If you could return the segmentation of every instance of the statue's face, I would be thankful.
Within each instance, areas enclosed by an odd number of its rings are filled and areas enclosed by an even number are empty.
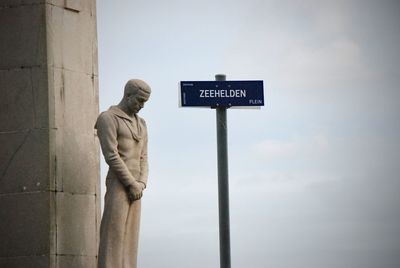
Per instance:
[[[141,90],[139,90],[137,94],[132,95],[128,97],[128,104],[130,111],[131,112],[135,114],[139,112],[144,106],[145,102],[148,100],[150,95],[148,93],[144,92]]]

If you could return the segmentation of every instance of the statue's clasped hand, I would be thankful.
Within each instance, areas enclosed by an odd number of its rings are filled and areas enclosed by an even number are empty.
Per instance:
[[[143,195],[143,190],[144,188],[142,184],[140,183],[133,183],[135,184],[129,185],[128,190],[128,199],[130,203],[131,203],[137,200],[141,199],[141,198]]]

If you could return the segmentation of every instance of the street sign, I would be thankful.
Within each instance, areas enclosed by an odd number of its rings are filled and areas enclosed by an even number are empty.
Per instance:
[[[180,96],[180,102],[182,107],[200,107],[202,106],[215,108],[218,107],[247,106],[264,106],[263,80],[242,80],[240,81],[180,81],[180,88],[181,89]]]

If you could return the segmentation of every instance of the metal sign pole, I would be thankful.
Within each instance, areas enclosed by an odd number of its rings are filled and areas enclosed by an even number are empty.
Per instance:
[[[227,109],[230,107],[257,107],[264,106],[264,89],[262,80],[254,80],[226,81],[226,76],[223,74],[217,74],[214,81],[180,81],[180,107],[207,107],[216,108],[217,141],[218,181],[219,221],[220,264],[220,268],[231,268],[230,239],[229,197],[228,168],[227,128]]]
[[[219,229],[220,251],[220,268],[231,268],[230,245],[230,228],[229,205],[229,194],[228,171],[228,160],[227,137],[227,115],[226,117],[227,107],[217,107],[216,110],[217,138],[217,147],[218,169],[218,186],[219,192],[218,196],[219,202]],[[220,74],[215,76],[216,81],[225,81],[227,76]]]

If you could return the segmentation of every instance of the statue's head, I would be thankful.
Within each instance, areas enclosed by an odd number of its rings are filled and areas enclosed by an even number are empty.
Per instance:
[[[151,93],[151,89],[149,85],[145,82],[141,80],[137,79],[130,79],[126,84],[124,90],[123,102],[125,103],[125,107],[128,109],[129,113],[133,113],[135,114],[139,112],[144,106],[144,104],[149,98]]]

